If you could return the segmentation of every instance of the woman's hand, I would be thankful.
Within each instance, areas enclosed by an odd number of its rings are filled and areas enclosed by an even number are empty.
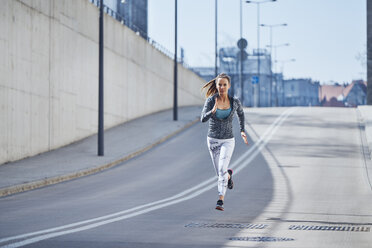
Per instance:
[[[245,144],[249,145],[246,134],[244,133],[246,132],[241,132],[241,136]]]
[[[218,102],[218,98],[216,95],[215,100],[215,104],[212,110],[213,115],[217,110],[218,103],[216,102]]]

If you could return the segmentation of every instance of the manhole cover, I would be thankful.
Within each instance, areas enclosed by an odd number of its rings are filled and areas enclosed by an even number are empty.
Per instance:
[[[289,230],[300,230],[313,231],[311,230],[320,231],[338,231],[357,232],[370,232],[370,227],[362,226],[344,226],[336,225],[338,226],[324,225],[291,225],[289,228]]]
[[[277,242],[290,241],[294,241],[294,239],[292,238],[274,237],[234,237],[229,239],[229,240],[236,241],[244,241],[261,242]]]
[[[192,223],[185,225],[185,227],[204,228],[227,228],[246,229],[264,229],[268,227],[268,225],[266,224],[255,224],[233,223]]]

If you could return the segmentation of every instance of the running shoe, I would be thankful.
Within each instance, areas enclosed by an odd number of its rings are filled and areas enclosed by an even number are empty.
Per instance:
[[[223,201],[222,200],[218,200],[216,205],[216,209],[222,211],[224,211]]]
[[[230,176],[230,179],[228,181],[228,189],[233,189],[234,185],[232,178],[233,170],[229,169],[228,168],[228,172]]]

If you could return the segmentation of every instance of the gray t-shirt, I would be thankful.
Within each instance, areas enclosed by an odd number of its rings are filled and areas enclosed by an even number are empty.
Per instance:
[[[233,138],[232,123],[235,111],[238,115],[240,127],[240,132],[245,131],[244,122],[244,112],[241,104],[238,98],[229,96],[230,104],[232,109],[229,116],[225,119],[221,119],[217,118],[215,114],[212,113],[212,110],[215,104],[215,98],[219,95],[216,94],[206,99],[201,115],[201,122],[205,122],[210,120],[209,125],[208,133],[208,137],[212,138],[221,139],[226,139]]]

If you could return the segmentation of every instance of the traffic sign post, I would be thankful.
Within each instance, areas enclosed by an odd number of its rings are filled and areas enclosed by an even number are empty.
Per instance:
[[[240,71],[239,76],[240,80],[241,96],[241,101],[244,107],[244,94],[243,77],[243,61],[247,59],[248,55],[244,50],[248,45],[248,43],[246,39],[242,38],[238,40],[237,45],[240,50],[240,60]]]

